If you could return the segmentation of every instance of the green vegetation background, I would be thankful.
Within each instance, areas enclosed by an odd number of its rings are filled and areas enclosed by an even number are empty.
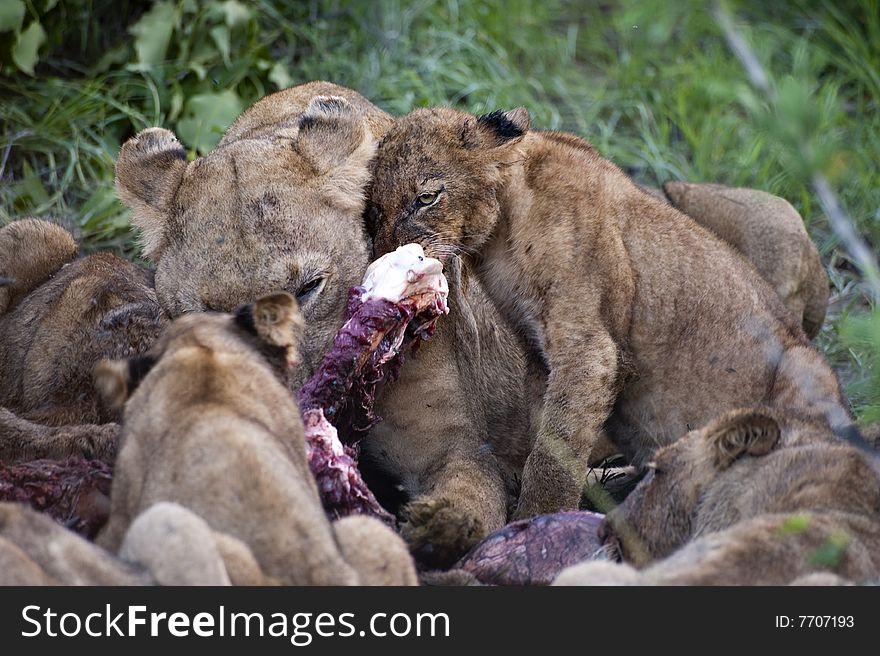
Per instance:
[[[27,215],[52,216],[74,230],[87,251],[108,247],[133,257],[137,254],[126,211],[114,198],[113,161],[122,142],[144,127],[159,125],[172,129],[195,156],[211,149],[233,117],[261,95],[311,79],[326,79],[355,88],[395,115],[420,106],[449,103],[476,112],[524,105],[531,110],[536,127],[566,129],[584,136],[641,182],[656,183],[676,178],[750,186],[786,197],[800,211],[825,260],[834,287],[828,321],[817,343],[840,372],[858,415],[865,421],[880,421],[880,314],[873,312],[866,284],[830,229],[809,184],[813,173],[826,174],[861,236],[875,253],[880,240],[880,2],[859,0],[728,3],[737,25],[780,91],[772,101],[753,90],[705,2],[653,0],[563,0],[405,1],[161,0],[153,3],[116,0],[1,0],[0,21],[0,225]]]

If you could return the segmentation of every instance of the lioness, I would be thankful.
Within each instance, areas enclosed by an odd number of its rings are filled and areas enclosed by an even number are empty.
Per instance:
[[[326,518],[307,462],[302,420],[291,394],[278,378],[296,359],[295,343],[303,321],[293,297],[280,291],[239,309],[236,314],[193,313],[173,321],[147,355],[137,359],[104,362],[96,370],[96,383],[109,403],[126,401],[121,439],[112,488],[110,517],[97,542],[114,553],[119,552],[124,536],[139,516],[159,502],[177,503],[204,519],[212,530],[231,537],[248,547],[266,578],[284,584],[405,584],[416,582],[412,561],[403,542],[378,520],[352,516],[330,524]]]
[[[315,370],[342,321],[348,288],[360,283],[371,257],[363,217],[369,168],[377,140],[391,124],[393,118],[350,89],[316,81],[265,97],[235,120],[216,150],[190,163],[175,136],[164,129],[148,129],[124,144],[117,161],[117,188],[121,199],[132,209],[132,221],[142,232],[143,255],[156,263],[156,291],[163,308],[173,316],[206,309],[229,311],[275,289],[284,289],[297,296],[306,323],[300,344],[303,361],[290,379],[296,388]],[[434,567],[452,563],[474,544],[507,521],[515,473],[521,470],[530,447],[532,406],[539,402],[544,374],[482,292],[479,282],[452,263],[447,266],[452,314],[440,321],[436,334],[403,367],[400,381],[386,388],[376,408],[383,419],[361,443],[361,463],[370,486],[391,509],[404,502],[402,533],[421,560]]]
[[[762,408],[733,411],[658,451],[648,474],[624,503],[606,516],[604,540],[628,562],[645,570],[639,573],[586,562],[561,573],[558,582],[590,584],[617,577],[616,582],[699,585],[785,584],[815,572],[830,572],[856,583],[880,578],[880,454],[865,444],[851,444],[839,438],[820,422]]]
[[[92,369],[100,359],[126,357],[147,351],[165,323],[147,271],[112,254],[99,253],[76,259],[77,248],[72,235],[61,227],[44,220],[24,219],[0,228],[0,275],[5,281],[0,288],[0,459],[7,463],[44,457],[83,455],[113,461],[118,413],[102,404],[92,385]]]
[[[632,462],[644,462],[655,449],[728,409],[759,403],[805,410],[841,429],[852,424],[835,377],[774,293],[752,268],[731,248],[673,208],[639,191],[626,175],[583,140],[569,134],[530,131],[529,113],[523,108],[478,117],[448,108],[418,110],[396,121],[378,147],[370,200],[376,224],[375,254],[380,255],[404,243],[418,242],[428,255],[445,261],[458,254],[494,303],[545,360],[550,370],[537,440],[526,464],[516,518],[577,507],[586,474],[588,460],[603,426]]]

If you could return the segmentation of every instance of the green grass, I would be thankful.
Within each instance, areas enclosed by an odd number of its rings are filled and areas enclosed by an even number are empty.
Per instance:
[[[567,129],[590,139],[602,152],[643,182],[656,183],[673,178],[759,187],[794,203],[824,256],[834,287],[829,317],[817,343],[843,377],[857,412],[880,419],[880,331],[863,327],[870,305],[864,282],[829,228],[809,184],[813,172],[827,175],[861,235],[875,251],[880,237],[880,6],[879,0],[728,4],[742,32],[780,91],[775,103],[755,93],[704,3],[621,0],[610,2],[488,0],[346,2],[318,0],[299,3],[263,0],[251,3],[183,0],[158,3],[146,15],[140,2],[83,0],[60,3],[30,2],[21,28],[38,19],[48,35],[32,78],[13,63],[11,32],[0,37],[0,224],[30,214],[54,216],[76,230],[86,249],[110,248],[134,256],[127,215],[113,194],[113,161],[121,143],[141,128],[159,124],[174,130],[195,155],[210,148],[237,112],[255,99],[280,87],[321,77],[355,88],[396,115],[425,105],[452,104],[476,112],[524,105],[531,110],[536,127]]]

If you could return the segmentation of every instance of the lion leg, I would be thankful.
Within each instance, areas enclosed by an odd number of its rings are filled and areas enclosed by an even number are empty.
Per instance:
[[[602,427],[611,411],[617,393],[618,363],[618,348],[609,334],[602,332],[585,341],[569,339],[557,349],[555,357],[551,357],[551,367],[538,437],[525,465],[519,502],[514,519],[524,519],[540,514],[577,509],[586,481],[589,461]]]
[[[436,474],[427,494],[416,498],[404,507],[401,534],[419,564],[428,569],[445,569],[453,564],[491,532],[503,526],[507,519],[508,498],[500,468],[493,458],[474,453],[469,457],[461,453],[454,456]]]
[[[15,464],[40,459],[64,459],[70,457],[83,457],[89,459],[97,459],[112,465],[115,460],[119,425],[114,423],[102,424],[87,424],[56,426],[47,426],[19,417],[7,409],[0,407],[0,462],[7,464]]]
[[[855,428],[854,421],[846,405],[837,377],[825,363],[822,356],[809,346],[796,346],[785,350],[777,369],[769,400],[774,407],[802,409],[819,420],[824,420],[835,432]]]
[[[223,560],[216,546],[212,529],[202,518],[176,503],[161,502],[151,506],[137,517],[125,535],[119,554],[124,561],[144,567],[159,585],[231,585]]]

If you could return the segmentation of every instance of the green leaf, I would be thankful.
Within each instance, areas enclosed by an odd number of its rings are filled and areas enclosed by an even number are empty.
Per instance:
[[[251,9],[245,5],[235,0],[228,0],[221,4],[225,15],[226,25],[230,28],[234,28],[239,25],[247,23],[251,17]]]
[[[210,34],[216,45],[221,55],[223,60],[227,67],[230,65],[230,36],[228,27],[221,25],[220,26],[216,26],[210,30]]]
[[[143,15],[137,23],[130,28],[130,33],[135,36],[135,47],[138,61],[143,67],[147,67],[159,64],[164,60],[176,22],[176,9],[172,3],[165,1],[155,3],[150,11]]]
[[[813,566],[833,569],[839,565],[845,556],[848,547],[851,540],[847,534],[843,533],[834,533],[828,537],[823,545],[808,556],[808,563]]]
[[[118,202],[114,188],[112,184],[96,188],[83,204],[79,211],[81,227],[91,232],[104,231],[126,227],[118,212]]]
[[[19,69],[31,76],[34,76],[34,67],[38,59],[38,51],[40,47],[46,40],[46,34],[43,28],[39,22],[35,20],[22,32],[18,36],[12,51],[12,59]]]
[[[45,0],[44,5],[43,14],[47,13],[49,11],[55,7],[58,3],[58,0]]]
[[[23,23],[25,11],[25,4],[20,0],[4,0],[0,5],[0,32],[20,29]]]
[[[175,121],[178,117],[183,107],[183,93],[179,85],[175,83],[173,94],[172,92],[170,107],[168,115],[168,121]]]
[[[205,154],[216,146],[226,128],[244,110],[244,102],[234,91],[226,90],[219,93],[204,93],[191,96],[187,101],[185,116],[177,124],[177,132],[182,141],[201,154]]]
[[[274,64],[268,76],[269,80],[276,85],[279,90],[291,87],[294,81],[290,75],[285,65],[279,61]]]
[[[779,529],[779,535],[790,535],[802,533],[809,528],[811,521],[811,515],[808,513],[797,513],[788,518]]]
[[[29,198],[30,202],[29,209],[33,210],[38,207],[49,205],[51,201],[49,194],[39,176],[33,169],[27,160],[25,160],[22,169],[22,179],[20,183],[20,196]]]
[[[90,69],[92,74],[105,72],[115,65],[120,65],[126,63],[129,57],[129,48],[128,44],[124,44],[117,47],[105,51],[94,66]]]

